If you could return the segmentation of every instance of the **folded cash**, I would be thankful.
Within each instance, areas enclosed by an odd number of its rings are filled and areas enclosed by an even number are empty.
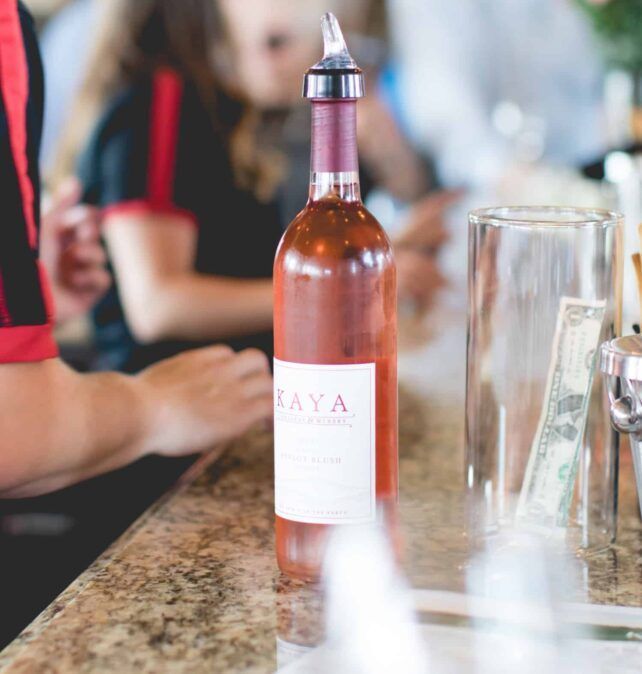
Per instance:
[[[606,302],[563,297],[560,303],[543,405],[537,431],[533,442],[516,512],[516,525],[551,532],[567,525],[587,417],[597,352],[605,311]]]

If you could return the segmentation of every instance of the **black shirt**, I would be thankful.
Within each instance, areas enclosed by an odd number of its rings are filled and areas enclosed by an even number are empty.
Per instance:
[[[58,355],[52,335],[53,306],[47,281],[38,258],[40,182],[38,172],[38,157],[43,115],[43,73],[32,21],[25,9],[14,0],[3,0],[0,5],[0,207],[3,216],[0,231],[0,363],[44,360]]]
[[[271,278],[274,255],[282,232],[277,204],[259,202],[253,194],[237,187],[227,149],[195,87],[170,69],[159,69],[152,78],[131,86],[112,101],[103,115],[81,160],[79,173],[84,185],[86,200],[103,208],[106,212],[129,211],[182,215],[186,225],[199,228],[195,270],[203,274],[242,278]],[[115,285],[93,313],[102,368],[136,371],[163,358],[200,344],[189,342],[165,342],[147,345],[137,343],[127,325],[118,295],[118,289]],[[271,353],[272,343],[271,332],[229,341],[235,349],[253,346]]]

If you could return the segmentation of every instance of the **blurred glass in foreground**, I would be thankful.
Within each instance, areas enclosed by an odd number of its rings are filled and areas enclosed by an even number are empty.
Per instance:
[[[411,591],[400,574],[392,548],[383,529],[376,527],[342,527],[336,529],[330,539],[324,569],[326,635],[324,644],[279,670],[282,674],[327,674],[388,674],[395,672],[406,674],[426,674],[430,671],[427,652],[414,614]]]
[[[500,674],[518,672],[522,674],[555,674],[559,672],[589,674],[594,671],[590,661],[571,638],[582,636],[581,631],[566,624],[560,609],[562,602],[572,594],[576,583],[573,564],[562,551],[528,535],[517,535],[499,538],[474,560],[468,574],[468,589],[471,596],[470,604],[473,615],[480,615],[475,606],[478,602],[490,600],[494,606],[494,615],[489,618],[473,618],[473,624],[476,629],[472,643],[475,674]]]

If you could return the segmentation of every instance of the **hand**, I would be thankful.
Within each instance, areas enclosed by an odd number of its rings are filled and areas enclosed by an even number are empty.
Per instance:
[[[434,253],[449,240],[449,236],[444,221],[447,210],[461,199],[463,192],[456,190],[448,190],[430,194],[413,206],[407,219],[407,223],[400,235],[396,237],[395,243],[399,246],[410,247],[428,253]]]
[[[437,260],[434,256],[428,255],[409,249],[402,249],[395,251],[398,285],[398,293],[400,302],[407,301],[413,302],[419,310],[425,310],[430,307],[438,290],[446,285],[445,277],[440,272]]]
[[[105,268],[106,257],[100,241],[99,215],[97,209],[79,203],[81,188],[77,180],[71,180],[63,187],[43,213],[41,231],[41,258],[50,278],[56,313],[55,319],[59,323],[80,316],[92,308],[109,287],[111,279]]]
[[[145,388],[144,396],[147,402],[150,427],[148,452],[171,456],[186,455],[204,451],[239,436],[261,421],[271,418],[273,411],[273,387],[267,357],[259,350],[247,350],[237,354],[225,346],[215,346],[185,353],[151,367],[137,377]]]

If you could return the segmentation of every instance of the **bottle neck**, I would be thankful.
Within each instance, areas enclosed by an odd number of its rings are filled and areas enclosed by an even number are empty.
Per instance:
[[[310,200],[315,201],[331,196],[347,201],[357,202],[361,200],[359,177],[356,125],[356,100],[321,100],[312,102],[312,142]]]

